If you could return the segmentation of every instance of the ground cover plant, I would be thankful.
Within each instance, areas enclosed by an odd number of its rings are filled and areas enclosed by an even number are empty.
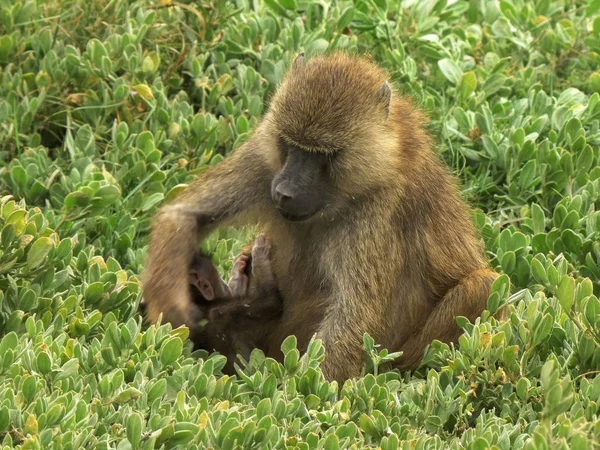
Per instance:
[[[591,449],[600,447],[600,238],[600,71],[600,1],[550,0],[353,0],[128,1],[124,0],[0,0],[0,444],[3,449],[298,448],[464,449]],[[141,292],[138,276],[144,264],[150,219],[161,203],[178,194],[193,177],[237,148],[248,137],[279,79],[299,50],[310,55],[333,49],[367,52],[391,73],[393,83],[428,112],[439,153],[459,179],[494,268],[502,273],[488,302],[488,309],[476,323],[457,318],[465,333],[456,347],[433,342],[421,368],[413,373],[385,372],[383,363],[391,356],[365,336],[364,346],[369,360],[363,377],[347,382],[342,389],[324,380],[318,368],[326,352],[317,340],[301,355],[292,337],[284,343],[285,363],[280,365],[257,352],[235,377],[222,376],[223,356],[190,351],[186,329],[142,325],[139,307]],[[223,230],[205,243],[225,277],[253,230]],[[490,315],[506,304],[509,320],[499,323]]]

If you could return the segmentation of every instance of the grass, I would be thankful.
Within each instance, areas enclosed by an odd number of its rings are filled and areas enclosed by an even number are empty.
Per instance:
[[[517,1],[459,0],[250,1],[0,0],[0,441],[3,449],[69,448],[128,449],[172,448],[425,449],[593,449],[599,447],[600,359],[600,71],[600,1],[554,0]],[[367,53],[390,72],[395,87],[414,98],[429,115],[438,152],[459,179],[466,199],[476,208],[474,217],[492,265],[503,274],[488,301],[488,309],[476,323],[457,318],[465,332],[456,347],[433,342],[419,371],[403,374],[379,370],[387,352],[364,340],[369,362],[362,377],[347,382],[340,393],[318,371],[325,352],[318,340],[301,356],[291,338],[284,343],[285,363],[280,365],[257,352],[235,378],[222,376],[223,356],[190,352],[186,329],[142,325],[138,304],[141,298],[138,276],[145,261],[150,219],[159,206],[209,165],[216,164],[248,138],[285,69],[300,50],[309,56],[333,49]],[[223,230],[205,242],[224,277],[251,231]],[[509,319],[502,324],[489,317],[500,305],[508,305]]]

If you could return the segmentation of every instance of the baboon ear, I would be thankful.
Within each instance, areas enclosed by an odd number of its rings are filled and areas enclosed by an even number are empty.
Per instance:
[[[392,93],[389,85],[387,81],[381,86],[381,87],[378,92],[379,98],[380,96],[381,101],[385,108],[386,120],[389,115],[390,106]]]
[[[296,68],[303,66],[305,63],[305,54],[304,52],[300,52],[295,59],[292,65],[294,69],[298,69]]]

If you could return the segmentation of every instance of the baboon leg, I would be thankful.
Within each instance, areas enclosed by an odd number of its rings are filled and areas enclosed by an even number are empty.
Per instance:
[[[419,328],[420,332],[408,340],[400,349],[404,354],[394,363],[394,367],[404,370],[409,369],[416,369],[422,360],[426,346],[436,339],[448,343],[457,341],[462,332],[456,322],[456,316],[464,316],[473,322],[484,311],[490,294],[492,284],[499,275],[491,270],[482,269],[474,271],[464,278],[455,286],[447,292],[445,296],[441,299],[424,324]]]

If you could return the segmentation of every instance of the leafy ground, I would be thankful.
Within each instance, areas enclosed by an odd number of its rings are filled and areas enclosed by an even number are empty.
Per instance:
[[[598,448],[600,388],[600,180],[599,156],[600,130],[600,1],[556,0],[459,0],[250,1],[0,0],[0,440],[4,448],[188,448],[264,448],[499,449]],[[414,374],[370,374],[346,384],[338,396],[337,387],[324,381],[318,369],[324,350],[317,341],[301,359],[290,339],[284,366],[255,354],[248,366],[234,378],[221,377],[222,356],[190,353],[185,330],[141,326],[138,276],[145,260],[149,223],[159,204],[246,139],[290,61],[300,49],[310,55],[334,48],[366,52],[391,72],[394,84],[428,111],[440,154],[460,179],[465,198],[477,208],[475,217],[492,263],[503,274],[487,304],[491,312],[508,303],[509,320],[498,324],[487,311],[475,325],[459,319],[466,332],[456,349],[434,342],[423,367]],[[225,276],[245,236],[223,233],[207,242]],[[376,373],[380,356],[368,341],[364,344],[372,360],[369,371]]]

